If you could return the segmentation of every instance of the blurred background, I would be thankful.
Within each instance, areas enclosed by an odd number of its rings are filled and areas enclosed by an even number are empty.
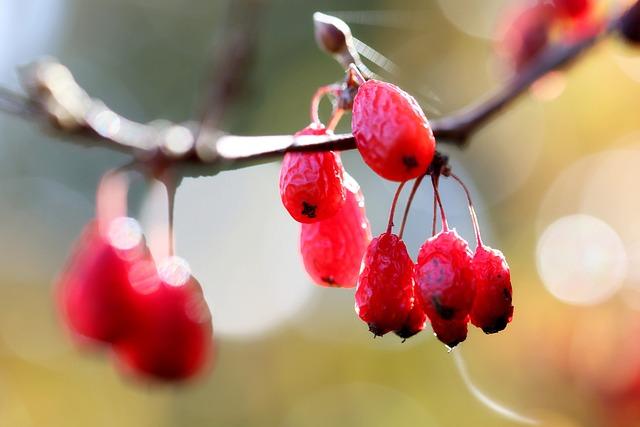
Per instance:
[[[175,212],[177,253],[188,260],[204,288],[213,316],[218,353],[214,372],[186,386],[154,386],[125,379],[109,362],[109,354],[83,353],[73,346],[58,317],[52,296],[53,283],[81,229],[93,216],[95,186],[105,170],[126,163],[127,157],[102,148],[88,148],[60,142],[35,125],[5,115],[0,118],[0,426],[289,426],[510,426],[518,423],[490,407],[486,397],[546,426],[640,426],[640,339],[640,167],[640,54],[613,37],[598,45],[570,70],[537,87],[479,132],[465,150],[442,146],[451,157],[455,171],[471,186],[486,243],[505,252],[513,272],[515,321],[501,334],[486,336],[476,328],[456,351],[466,362],[466,378],[452,356],[427,330],[403,344],[394,335],[374,340],[353,310],[353,290],[318,288],[307,278],[298,254],[298,228],[279,203],[278,162],[203,178],[185,179],[178,191]],[[475,101],[506,78],[494,52],[495,29],[508,0],[349,0],[331,1],[275,0],[251,3],[259,8],[257,53],[249,67],[245,89],[225,116],[223,129],[242,135],[292,133],[308,124],[308,101],[317,87],[342,78],[340,66],[315,47],[311,14],[318,9],[348,21],[356,37],[393,61],[392,73],[372,67],[416,96],[432,119]],[[212,64],[234,22],[229,17],[243,0],[0,0],[0,84],[18,90],[15,68],[46,53],[58,57],[90,93],[127,117],[144,122],[163,117],[177,122],[197,117]],[[363,188],[374,235],[383,231],[395,186],[374,175],[353,151],[342,160]],[[130,191],[130,214],[140,219],[153,240],[153,228],[166,221],[166,199],[161,187],[138,179]],[[413,256],[431,231],[431,191],[425,185],[417,196],[404,237]],[[450,223],[471,242],[473,237],[463,192],[446,179],[441,186]],[[349,131],[348,116],[338,130]]]

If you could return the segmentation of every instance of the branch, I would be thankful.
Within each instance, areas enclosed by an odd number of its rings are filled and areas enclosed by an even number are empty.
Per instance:
[[[0,88],[0,111],[43,124],[50,130],[57,130],[59,135],[68,140],[70,135],[81,136],[83,144],[106,147],[132,154],[142,163],[180,167],[182,176],[214,175],[220,171],[240,168],[269,161],[287,152],[302,151],[349,150],[355,148],[355,140],[351,134],[324,136],[241,136],[229,135],[207,126],[201,127],[193,123],[178,124],[158,121],[147,124],[133,122],[115,113],[98,100],[91,99],[77,84],[66,68],[51,59],[34,63],[21,72],[28,97]],[[522,94],[537,80],[549,72],[566,66],[605,36],[621,29],[625,18],[632,12],[633,6],[614,19],[599,33],[569,44],[558,44],[550,46],[531,62],[529,66],[510,80],[499,90],[461,110],[431,123],[437,142],[462,146],[478,130]],[[208,102],[216,112],[205,114],[204,124],[209,120],[217,121],[227,95],[215,88],[210,94]],[[240,55],[240,67],[244,56]]]
[[[611,20],[602,32],[585,38],[571,44],[558,44],[549,46],[526,68],[514,77],[503,87],[484,99],[453,114],[436,121],[432,125],[437,136],[442,139],[450,141],[460,146],[464,145],[470,136],[492,118],[526,91],[536,81],[551,71],[557,70],[568,65],[591,47],[604,36],[612,33],[620,28],[622,20],[628,11],[616,19]]]
[[[260,0],[238,0],[230,4],[230,10],[225,21],[223,35],[225,39],[222,46],[217,53],[217,58],[214,64],[202,108],[201,128],[212,130],[218,127],[226,111],[237,97],[241,95],[246,85],[251,64],[255,57],[259,33],[260,17],[264,12],[265,2]]]

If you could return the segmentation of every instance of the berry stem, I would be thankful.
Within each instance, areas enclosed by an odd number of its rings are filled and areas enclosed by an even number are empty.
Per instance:
[[[443,231],[445,232],[449,231],[449,229],[447,221],[446,216],[440,196],[438,189],[439,177],[432,175],[431,178],[434,191],[434,194],[440,209],[442,225]]]
[[[389,216],[388,224],[386,232],[388,234],[390,234],[392,230],[395,211],[399,196],[403,188],[407,181],[402,181],[399,185],[395,193],[392,203]]]
[[[116,170],[109,170],[101,178],[96,191],[96,217],[100,222],[105,224],[117,217],[126,215],[126,190],[127,182],[125,177]]]
[[[436,232],[437,222],[437,201],[435,192],[434,191],[433,198],[433,211],[432,230],[432,236],[435,236]]]
[[[357,84],[360,85],[364,84],[367,80],[355,64],[351,63],[348,68],[347,70],[348,76],[348,78]]]
[[[410,193],[404,212],[400,230],[399,233],[399,238],[402,239],[408,217],[413,200],[416,193],[421,183],[425,176],[426,175],[420,175],[415,181]]]
[[[467,186],[463,182],[458,176],[454,174],[450,174],[449,176],[458,182],[463,189],[466,195],[468,203],[468,206],[475,234],[478,247],[482,247],[483,245],[479,224],[470,193]]]
[[[340,108],[336,108],[333,112],[333,113],[327,125],[327,131],[329,131],[333,132],[337,126],[341,119],[344,114],[344,110]]]
[[[134,165],[134,163],[128,163],[120,167],[107,171],[102,177],[98,185],[96,192],[96,217],[101,227],[105,226],[112,220],[118,217],[127,216],[128,207],[129,177],[129,171]]]
[[[164,184],[167,194],[168,221],[167,228],[167,240],[168,256],[175,256],[175,246],[174,223],[175,199],[177,187],[175,179],[169,175],[169,171],[166,172],[160,181]]]
[[[310,115],[312,123],[317,125],[321,125],[322,123],[319,117],[319,106],[320,102],[324,96],[328,94],[333,93],[340,89],[339,85],[335,84],[327,85],[318,88],[318,89],[313,96],[311,102]]]

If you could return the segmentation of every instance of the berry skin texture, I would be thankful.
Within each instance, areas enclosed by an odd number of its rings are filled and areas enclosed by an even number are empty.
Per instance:
[[[347,193],[345,202],[338,212],[331,218],[315,223],[301,225],[300,248],[305,268],[315,283],[322,286],[350,288],[355,286],[359,273],[362,259],[372,238],[369,222],[366,216],[364,197],[357,182],[345,172],[344,183]]]
[[[130,285],[129,272],[131,268],[149,257],[136,221],[129,218],[115,218],[107,228],[101,228],[95,219],[87,225],[75,246],[74,252],[57,283],[57,300],[63,318],[80,344],[90,343],[91,340],[112,343],[118,341],[127,331],[130,321],[129,315],[134,295]]]
[[[416,296],[423,309],[433,324],[437,323],[436,330],[440,326],[439,322],[461,322],[466,324],[473,303],[475,292],[474,274],[471,263],[472,259],[467,242],[463,239],[453,230],[441,232],[426,241],[420,249],[415,269]],[[449,338],[442,340],[447,346],[452,342]]]
[[[286,209],[295,220],[302,223],[311,223],[323,220],[335,215],[345,201],[346,193],[343,183],[343,167],[338,153],[330,151],[326,152],[299,153],[295,152],[285,154],[281,168],[279,185],[281,198]],[[305,135],[325,135],[327,132],[325,128],[312,125],[296,133],[296,136]]]
[[[377,336],[381,336],[391,331],[398,330],[402,328],[411,310],[413,303],[413,265],[404,243],[396,234],[384,233],[372,240],[365,255],[355,294],[355,308],[360,318],[369,325],[369,330]]]
[[[397,336],[406,340],[407,339],[417,334],[423,330],[426,324],[427,318],[426,314],[422,308],[419,303],[414,300],[413,306],[409,314],[402,327],[394,332]]]
[[[213,349],[213,341],[211,316],[199,284],[192,276],[186,262],[176,257],[171,257],[159,267],[156,275],[148,275],[145,270],[141,275],[143,279],[137,282],[137,297],[134,314],[128,336],[115,346],[116,356],[123,366],[136,375],[163,381],[180,381],[190,378],[199,373],[208,365]]]
[[[512,294],[512,288],[509,268],[503,254],[499,251],[483,246],[478,246],[472,261],[476,284],[476,294],[470,317],[472,323],[488,334],[496,333],[502,331],[511,320],[513,315]]]
[[[379,175],[388,180],[401,182],[415,178],[425,172],[431,163],[435,149],[435,140],[429,122],[415,99],[395,85],[375,80],[369,80],[359,88],[353,103],[352,130],[359,151],[366,164]]]

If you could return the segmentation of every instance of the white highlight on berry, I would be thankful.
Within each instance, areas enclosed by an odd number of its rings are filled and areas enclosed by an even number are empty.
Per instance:
[[[564,216],[548,226],[538,241],[537,252],[537,266],[538,272],[547,290],[556,298],[566,303],[580,305],[593,305],[605,301],[619,290],[626,276],[628,260],[624,246],[619,236],[611,226],[598,218],[582,214]]]
[[[174,287],[178,287],[187,283],[191,277],[191,268],[185,259],[176,256],[172,256],[162,261],[158,267],[158,275],[163,282]]]
[[[488,396],[477,387],[473,382],[468,371],[466,364],[462,356],[460,348],[459,347],[449,351],[452,355],[457,369],[466,387],[475,398],[491,410],[509,420],[523,424],[534,425],[540,424],[539,420],[523,415],[497,402]]]
[[[135,219],[128,217],[120,217],[111,221],[107,231],[109,242],[116,248],[122,250],[129,250],[134,248],[140,244],[143,236],[140,226]]]

